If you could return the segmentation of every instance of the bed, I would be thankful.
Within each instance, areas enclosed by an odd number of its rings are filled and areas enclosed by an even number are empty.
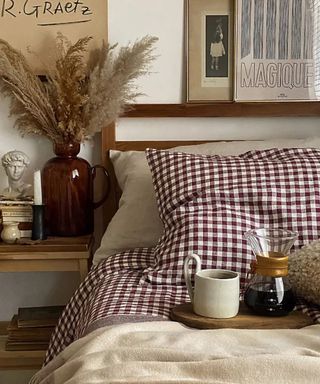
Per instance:
[[[172,306],[189,301],[181,270],[184,255],[195,249],[201,256],[205,267],[223,267],[237,270],[241,277],[241,287],[245,287],[245,276],[252,259],[251,251],[242,239],[243,231],[247,228],[266,225],[284,226],[299,230],[300,236],[295,246],[292,270],[300,270],[301,252],[311,243],[316,248],[320,230],[320,195],[320,171],[317,166],[320,155],[320,139],[274,141],[197,143],[183,142],[115,142],[114,127],[109,127],[103,136],[103,153],[107,154],[107,164],[113,188],[104,215],[108,227],[94,256],[94,266],[68,304],[53,335],[43,368],[31,380],[31,384],[97,383],[318,383],[320,375],[320,294],[317,284],[320,264],[318,254],[303,269],[310,279],[310,284],[301,284],[301,274],[291,276],[301,295],[297,307],[313,318],[315,324],[302,329],[280,330],[238,330],[234,329],[196,330],[168,319]],[[257,193],[257,179],[263,190],[268,187],[271,194]],[[269,174],[272,185],[262,176],[265,171]],[[242,213],[241,208],[243,201],[250,203]],[[253,181],[248,169],[259,175]],[[246,193],[236,194],[238,188],[246,188]],[[304,259],[308,260],[310,252],[305,252]],[[210,184],[214,180],[215,188]]]

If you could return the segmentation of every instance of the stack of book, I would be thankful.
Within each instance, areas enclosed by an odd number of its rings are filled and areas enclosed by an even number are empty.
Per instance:
[[[2,229],[2,223],[9,222],[17,222],[19,223],[18,227],[21,233],[21,237],[25,237],[30,238],[32,231],[32,200],[0,200],[0,232]]]
[[[65,306],[48,306],[46,307],[26,307],[18,309],[18,314],[15,314],[7,327],[8,335],[5,348],[7,351],[30,350],[46,350],[48,347],[51,335]]]

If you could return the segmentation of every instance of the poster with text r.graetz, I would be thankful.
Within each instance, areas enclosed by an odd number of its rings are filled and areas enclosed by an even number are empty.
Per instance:
[[[237,5],[236,34],[236,52],[235,101],[303,101],[316,100],[320,97],[319,80],[320,63],[319,59],[320,51],[319,47],[320,39],[319,29],[320,25],[320,0],[239,0]]]
[[[0,38],[7,41],[16,49],[22,51],[26,56],[28,61],[35,71],[40,74],[44,71],[42,59],[50,59],[51,47],[54,43],[55,38],[59,31],[64,35],[73,43],[82,37],[89,36],[93,37],[89,47],[91,49],[99,46],[103,40],[107,41],[107,0],[81,0],[57,1],[53,0],[49,1],[33,0],[0,0]],[[33,51],[36,54],[31,54],[27,51]]]

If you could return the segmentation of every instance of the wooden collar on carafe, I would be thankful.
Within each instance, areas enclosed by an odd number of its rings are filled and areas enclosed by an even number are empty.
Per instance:
[[[251,272],[257,274],[265,276],[278,277],[283,277],[288,275],[288,257],[280,253],[273,252],[268,254],[269,255],[261,256],[257,255],[255,261],[251,263]]]

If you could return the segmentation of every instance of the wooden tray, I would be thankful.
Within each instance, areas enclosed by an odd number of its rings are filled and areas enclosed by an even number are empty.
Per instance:
[[[239,312],[237,316],[229,319],[216,319],[200,316],[194,313],[190,302],[176,306],[171,310],[170,317],[173,320],[178,321],[193,328],[204,329],[234,328],[243,329],[295,329],[302,328],[306,326],[314,324],[311,318],[299,311],[295,311],[286,316],[280,317],[274,317],[260,316],[252,314],[245,304],[241,303]]]

